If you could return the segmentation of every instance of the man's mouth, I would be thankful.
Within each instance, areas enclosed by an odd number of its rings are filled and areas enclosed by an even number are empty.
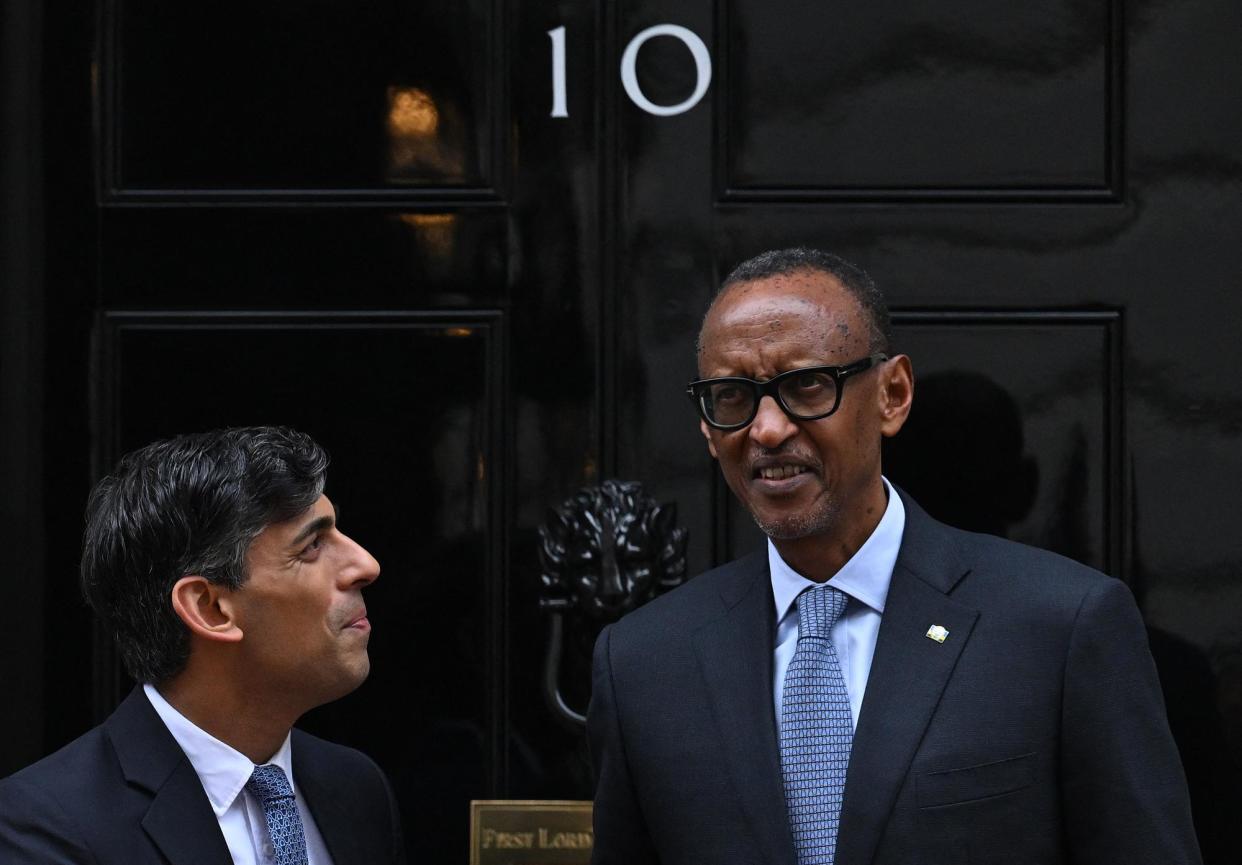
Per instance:
[[[766,480],[784,480],[809,471],[809,468],[803,465],[784,464],[786,465],[763,466],[756,469],[755,477]]]

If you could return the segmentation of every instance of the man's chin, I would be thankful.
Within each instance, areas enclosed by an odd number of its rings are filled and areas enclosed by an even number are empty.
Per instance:
[[[369,657],[364,651],[360,659],[351,659],[351,663],[347,670],[343,671],[336,684],[336,694],[323,702],[328,702],[345,696],[353,692],[363,684],[369,675],[371,667]]]
[[[752,516],[760,530],[772,540],[795,540],[822,533],[830,527],[833,521],[831,511],[826,509],[810,513],[805,512],[776,516],[770,516],[752,512]]]
[[[371,667],[369,656],[365,652],[360,662],[359,666],[355,672],[355,680],[350,690],[351,691],[360,686],[368,678]]]

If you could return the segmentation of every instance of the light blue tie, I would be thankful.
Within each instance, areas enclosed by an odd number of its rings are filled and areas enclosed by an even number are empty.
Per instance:
[[[256,765],[250,779],[245,786],[261,803],[272,846],[275,865],[307,865],[307,852],[303,827],[291,786],[282,769],[275,764]]]
[[[840,815],[853,731],[849,697],[836,650],[830,638],[830,630],[844,610],[848,599],[841,591],[826,585],[807,590],[798,597],[799,634],[795,651],[784,680],[780,735],[780,754],[788,814],[799,865],[833,865]]]

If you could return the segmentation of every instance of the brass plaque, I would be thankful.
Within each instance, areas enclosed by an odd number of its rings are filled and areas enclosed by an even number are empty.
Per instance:
[[[471,804],[470,865],[589,865],[593,845],[592,806],[591,801],[545,800],[473,800]]]

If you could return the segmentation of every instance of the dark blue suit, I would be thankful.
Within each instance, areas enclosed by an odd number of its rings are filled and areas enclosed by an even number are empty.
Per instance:
[[[232,861],[216,818],[193,767],[138,687],[104,723],[45,759],[0,782],[0,863],[87,863],[103,865],[227,865]],[[293,774],[336,865],[404,862],[399,815],[382,770],[361,753],[294,730],[292,745]]]
[[[853,743],[836,856],[836,865],[919,865],[935,863],[1080,863],[1084,865],[1180,865],[1199,862],[1180,761],[1168,728],[1143,625],[1129,590],[1120,582],[1054,554],[943,526],[903,495],[907,519]],[[596,865],[711,863],[722,865],[796,865],[786,817],[772,695],[774,612],[766,553],[757,553],[702,575],[606,629],[596,645],[593,695],[588,725],[598,778],[595,809]],[[943,644],[925,636],[932,624],[949,630]]]

